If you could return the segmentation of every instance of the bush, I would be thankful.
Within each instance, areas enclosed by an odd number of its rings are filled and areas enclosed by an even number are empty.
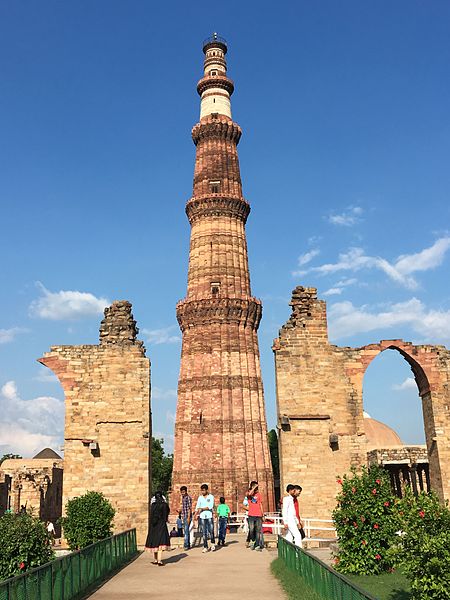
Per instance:
[[[66,505],[66,516],[61,519],[65,537],[71,550],[81,549],[89,545],[112,535],[112,521],[115,515],[115,511],[110,502],[104,497],[102,493],[92,491],[88,491],[85,495],[69,500]]]
[[[44,523],[30,514],[17,514],[6,513],[0,520],[0,580],[15,576],[48,562],[54,558],[54,554],[48,534]]]
[[[396,499],[391,490],[389,475],[386,471],[378,467],[364,468],[358,475],[354,468],[351,474],[337,480],[342,489],[337,498],[337,506],[333,513],[333,517],[339,540],[339,551],[335,560],[335,569],[344,573],[351,573],[365,575],[376,574],[393,569],[394,560],[388,550],[396,538],[395,532],[399,529],[398,516],[396,508]]]
[[[416,497],[407,489],[404,498],[398,502],[398,506],[403,534],[400,539],[397,549],[397,553],[401,560],[404,571],[411,584],[412,598],[424,600],[441,600],[450,599],[450,511],[447,505],[442,505],[437,496],[433,492],[420,494]]]

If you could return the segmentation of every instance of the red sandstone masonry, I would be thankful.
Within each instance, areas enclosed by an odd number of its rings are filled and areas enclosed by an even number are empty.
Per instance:
[[[227,116],[212,113],[194,127],[192,134],[196,149],[193,196],[185,206],[191,229],[187,297],[177,305],[177,316],[183,336],[175,432],[173,487],[177,503],[179,486],[185,484],[194,496],[202,483],[208,483],[214,495],[225,495],[232,510],[239,510],[250,480],[258,478],[266,510],[274,510],[273,477],[267,438],[267,429],[257,335],[262,310],[260,301],[251,296],[245,227],[250,208],[242,195],[237,146],[242,133],[240,127]],[[227,86],[226,78],[225,73],[220,79]],[[200,88],[209,83],[203,78]]]
[[[317,289],[298,287],[294,290],[291,303],[292,314],[274,342],[279,430],[281,485],[298,482],[303,486],[302,501],[304,515],[319,518],[329,518],[334,506],[337,491],[336,476],[349,471],[350,466],[366,465],[367,453],[364,429],[362,388],[364,374],[371,361],[381,352],[387,349],[396,349],[411,366],[422,399],[426,440],[430,470],[431,486],[442,499],[450,499],[450,352],[443,346],[424,345],[416,346],[402,340],[386,340],[360,348],[339,347],[329,343],[327,332],[326,303],[317,298]],[[338,434],[338,446],[331,447],[330,434]],[[289,425],[282,425],[282,417],[289,417]]]
[[[150,441],[151,435],[150,410],[150,360],[146,358],[144,346],[136,337],[138,331],[131,314],[131,304],[127,302],[115,302],[105,312],[100,331],[100,345],[55,346],[39,360],[57,375],[65,392],[66,410],[65,423],[63,507],[68,499],[84,494],[88,490],[100,491],[111,501],[116,511],[114,523],[116,532],[136,527],[139,544],[144,544],[147,532],[148,520]],[[98,451],[89,449],[89,441],[98,442]]]

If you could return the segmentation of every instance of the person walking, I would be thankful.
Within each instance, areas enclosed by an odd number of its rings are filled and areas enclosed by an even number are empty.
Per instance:
[[[249,535],[249,539],[254,541],[253,546],[250,546],[253,550],[262,551],[264,544],[262,532],[262,523],[264,514],[261,495],[260,495],[257,481],[252,481],[246,496],[248,501],[248,515]]]
[[[286,489],[287,495],[283,498],[282,513],[282,519],[285,531],[286,531],[285,539],[290,542],[293,542],[296,546],[302,547],[302,538],[298,527],[299,525],[299,519],[297,518],[294,501],[294,497],[296,496],[296,485],[289,484]]]
[[[208,484],[202,484],[201,489],[201,494],[197,499],[195,518],[199,517],[199,521],[203,538],[203,548],[202,552],[205,553],[209,551],[208,542],[208,535],[210,535],[211,541],[211,551],[215,551],[214,525],[213,520],[214,496],[208,492]]]
[[[300,496],[302,491],[302,487],[299,485],[295,485],[295,495],[293,498],[294,506],[298,523],[298,527],[302,540],[306,537],[306,535],[304,529],[304,524],[300,516],[299,502],[298,500]]]
[[[48,534],[49,537],[51,541],[51,546],[55,545],[55,529],[54,524],[50,521],[46,521],[46,527]]]
[[[184,532],[183,527],[182,515],[181,510],[178,514],[177,521],[176,519],[177,536],[179,537],[183,537]]]
[[[151,504],[150,527],[145,546],[145,551],[153,552],[154,559],[151,563],[160,566],[164,566],[162,559],[162,552],[170,547],[170,539],[167,524],[170,511],[169,507],[163,496],[162,491],[157,491],[154,496],[155,500]]]
[[[181,517],[183,525],[184,537],[184,549],[186,550],[190,549],[191,545],[190,541],[192,516],[192,497],[188,494],[188,490],[186,486],[180,486],[181,502]]]
[[[230,513],[230,508],[225,502],[225,498],[220,496],[220,503],[217,508],[217,513],[219,522],[218,533],[218,546],[225,546],[226,531],[228,522],[228,518]]]

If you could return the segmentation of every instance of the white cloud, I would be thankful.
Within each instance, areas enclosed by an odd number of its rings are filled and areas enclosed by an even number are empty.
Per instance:
[[[311,260],[320,254],[320,250],[318,249],[313,249],[303,254],[298,257],[298,265],[301,266],[308,264]]]
[[[379,310],[367,306],[355,307],[349,300],[333,304],[329,310],[329,323],[330,339],[336,340],[360,333],[378,330],[383,330],[402,325],[410,327],[418,337],[421,343],[447,343],[450,339],[450,311],[427,309],[423,303],[415,297],[407,301],[388,305]]]
[[[51,292],[38,282],[37,285],[41,292],[41,297],[31,302],[29,309],[30,316],[45,319],[55,320],[74,319],[101,314],[106,306],[110,306],[110,301],[105,298],[98,298],[92,294],[87,292],[64,290],[57,292]]]
[[[32,456],[45,447],[57,448],[62,444],[64,423],[64,401],[50,396],[42,396],[29,400],[24,400],[20,397],[15,381],[7,381],[0,389],[0,412],[2,419],[0,426],[0,453],[16,453],[26,456]]]
[[[175,435],[157,431],[152,433],[152,437],[159,439],[163,439],[163,444],[166,455],[167,454],[173,453],[174,445],[174,436]]]
[[[53,436],[31,433],[16,424],[4,423],[0,423],[0,455],[9,454],[18,454],[26,458],[35,456],[41,450],[45,448],[50,447],[57,451],[61,445],[61,440]]]
[[[14,341],[15,337],[19,334],[27,332],[28,330],[24,328],[18,327],[12,327],[14,328],[4,329],[0,329],[0,344],[8,343]]]
[[[171,423],[174,424],[176,420],[176,415],[170,411],[167,411],[166,414],[166,420]]]
[[[338,295],[342,294],[344,288],[354,284],[358,282],[356,278],[349,278],[338,281],[334,286],[323,293],[324,296]]]
[[[332,224],[340,226],[353,226],[360,222],[363,213],[363,209],[358,206],[353,206],[339,214],[335,213],[327,216],[327,220]]]
[[[411,274],[417,272],[433,269],[441,265],[450,246],[450,237],[438,238],[433,245],[419,252],[408,255],[400,255],[392,264],[384,258],[366,255],[362,248],[354,247],[345,252],[339,254],[337,262],[333,263],[328,263],[302,271],[293,272],[293,276],[314,272],[324,276],[344,271],[356,272],[366,269],[377,269],[382,271],[392,280],[409,289],[414,289],[418,287],[418,283]],[[332,287],[340,287],[336,285]]]
[[[14,381],[10,380],[12,381],[8,381],[2,386],[1,390],[1,394],[5,399],[9,400],[13,400],[18,397],[17,396],[17,387]]]
[[[407,377],[401,384],[394,384],[392,387],[393,390],[400,391],[408,390],[413,389],[417,390],[417,385],[415,379],[411,377]]]
[[[152,386],[151,395],[153,400],[161,400],[172,399],[177,398],[177,390],[175,389],[164,389],[154,386]]]
[[[43,383],[59,383],[59,380],[57,376],[48,368],[44,366],[43,366],[39,369],[39,373],[32,379],[36,381]]]
[[[145,337],[147,343],[156,345],[161,344],[167,344],[178,343],[182,338],[178,335],[173,335],[172,332],[176,330],[176,326],[169,326],[169,327],[158,329],[141,329],[142,333]]]
[[[330,288],[323,293],[324,296],[338,295],[342,294],[343,288],[335,287],[331,287],[333,288]]]

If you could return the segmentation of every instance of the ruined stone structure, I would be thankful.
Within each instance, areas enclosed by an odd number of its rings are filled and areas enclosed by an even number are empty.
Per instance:
[[[44,521],[50,520],[55,526],[57,536],[59,536],[60,528],[57,522],[62,512],[63,459],[50,449],[46,449],[33,458],[7,459],[0,466],[0,516],[8,509],[16,513],[20,511],[21,506],[25,506],[27,510],[30,510]]]
[[[230,99],[234,86],[226,72],[226,41],[214,36],[204,43],[204,75],[197,86],[201,101],[200,121],[191,131],[196,150],[193,195],[185,207],[191,228],[187,297],[177,304],[177,317],[183,336],[175,432],[174,463],[172,488],[178,492],[179,485],[186,484],[195,495],[202,483],[208,483],[215,495],[224,494],[233,511],[239,507],[250,480],[258,479],[264,499],[265,510],[273,510],[273,478],[267,439],[267,432],[257,333],[262,311],[261,302],[251,295],[245,227],[250,208],[243,196],[237,151],[242,129],[232,120]]]
[[[150,360],[146,358],[143,343],[137,339],[138,330],[131,311],[131,303],[118,300],[105,310],[105,316],[100,327],[100,345],[55,346],[38,361],[51,369],[58,377],[64,390],[66,399],[63,502],[92,490],[103,492],[117,511],[114,522],[116,532],[136,526],[138,543],[144,543],[147,532],[150,477],[150,450],[151,432],[150,409]]]
[[[400,340],[386,340],[360,348],[340,347],[328,343],[326,303],[318,299],[316,288],[297,287],[293,293],[291,302],[292,314],[279,333],[279,338],[274,341],[279,429],[281,483],[284,488],[288,482],[300,482],[304,490],[302,496],[303,514],[328,519],[334,507],[337,490],[336,476],[348,472],[351,465],[360,466],[367,463],[367,448],[363,414],[363,376],[370,362],[381,352],[387,349],[393,349],[399,352],[411,367],[422,399],[430,484],[442,499],[450,497],[450,351],[443,346],[416,345]]]

